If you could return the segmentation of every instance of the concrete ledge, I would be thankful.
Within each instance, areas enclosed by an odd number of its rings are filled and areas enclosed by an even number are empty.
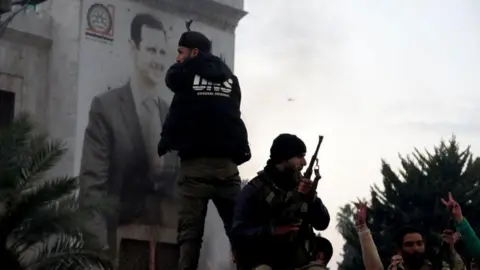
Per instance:
[[[230,6],[237,9],[243,10],[244,8],[244,0],[212,0],[214,1],[225,5]]]
[[[14,18],[1,38],[14,42],[17,42],[41,48],[50,49],[52,42],[51,32],[52,24],[52,19],[49,13],[44,12],[41,17],[31,10],[29,13],[21,12]],[[6,18],[10,14],[6,14],[1,17]]]
[[[134,2],[139,2],[167,12],[183,15],[195,21],[199,21],[210,25],[217,28],[231,32],[234,32],[239,22],[247,13],[246,11],[224,3],[219,2],[219,0],[131,0]]]

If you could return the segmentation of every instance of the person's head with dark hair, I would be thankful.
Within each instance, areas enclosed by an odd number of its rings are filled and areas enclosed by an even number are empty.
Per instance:
[[[396,244],[406,265],[410,267],[409,269],[417,269],[423,265],[426,259],[425,252],[425,245],[423,233],[420,229],[410,226],[405,226],[397,235],[396,240]]]
[[[320,236],[316,236],[315,239],[315,243],[317,250],[317,258],[316,256],[317,261],[321,266],[326,267],[333,255],[333,247],[330,241]]]
[[[289,171],[300,172],[306,164],[305,156],[306,154],[306,146],[304,142],[298,137],[296,135],[284,133],[285,134],[281,134],[275,138],[270,149],[270,159],[268,162],[269,164],[276,165],[278,169],[285,171]]]
[[[211,41],[203,34],[199,32],[193,31],[187,31],[182,34],[179,40],[178,45],[178,54],[176,58],[176,62],[182,62],[190,58],[195,57],[201,53],[207,54],[211,53]]]
[[[130,45],[134,61],[137,74],[143,80],[148,83],[156,85],[162,83],[163,83],[164,77],[167,44],[166,37],[166,32],[162,23],[152,15],[145,13],[135,15],[130,26]]]

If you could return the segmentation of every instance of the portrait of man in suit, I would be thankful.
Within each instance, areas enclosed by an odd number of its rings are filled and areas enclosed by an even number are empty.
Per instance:
[[[165,66],[170,64],[166,56],[167,40],[164,25],[156,18],[149,14],[136,14],[131,22],[129,42],[133,69],[127,84],[94,97],[91,103],[88,126],[86,127],[80,173],[80,200],[84,205],[105,198],[112,198],[116,203],[115,215],[99,216],[88,226],[98,236],[99,244],[119,253],[119,269],[146,269],[153,263],[158,266],[154,269],[171,269],[177,264],[178,250],[176,243],[177,214],[176,191],[176,182],[179,165],[179,160],[175,152],[159,158],[157,152],[157,145],[160,139],[161,130],[170,106],[160,95],[160,89],[164,87]],[[154,249],[156,256],[151,254]]]

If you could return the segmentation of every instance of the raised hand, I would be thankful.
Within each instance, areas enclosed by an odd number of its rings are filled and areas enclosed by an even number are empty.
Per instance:
[[[445,199],[441,198],[441,201],[448,209],[457,222],[460,222],[463,218],[462,211],[460,205],[456,202],[451,194],[451,192],[449,192],[448,195],[448,200],[443,200]]]
[[[456,242],[457,240],[458,242],[459,236],[460,236],[458,232],[454,232],[453,230],[447,229],[443,231],[441,235],[443,241],[448,244],[449,244],[452,248]]]
[[[394,255],[391,259],[391,262],[388,268],[388,270],[392,270],[403,269],[403,257],[401,255],[397,254],[398,255]]]
[[[300,181],[298,188],[298,192],[305,194],[305,195],[310,193],[312,189],[312,185],[313,183],[310,179],[304,178]]]
[[[360,229],[366,228],[367,209],[367,206],[365,202],[358,201],[360,202],[354,204],[356,205],[357,211],[354,217],[355,219],[355,224],[359,230]]]

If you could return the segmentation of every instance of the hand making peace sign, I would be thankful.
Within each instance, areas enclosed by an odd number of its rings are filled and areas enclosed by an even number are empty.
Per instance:
[[[367,211],[367,206],[365,202],[358,201],[360,202],[354,204],[356,205],[357,211],[355,215],[355,225],[356,225],[358,229],[362,229],[366,227]]]
[[[460,222],[463,218],[462,211],[460,205],[456,202],[451,194],[451,192],[449,192],[448,195],[448,201],[447,201],[442,198],[441,197],[441,201],[448,209],[457,222]]]

